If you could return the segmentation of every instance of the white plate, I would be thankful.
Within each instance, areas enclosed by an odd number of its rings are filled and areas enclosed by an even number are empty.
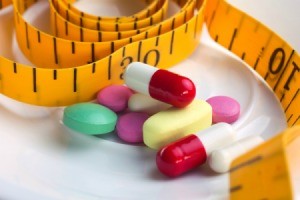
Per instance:
[[[0,199],[64,199],[80,200],[89,199],[212,199],[224,199],[228,197],[228,191],[229,183],[228,174],[218,175],[209,170],[206,164],[180,177],[173,179],[167,178],[158,172],[155,165],[155,156],[156,152],[140,145],[129,145],[121,143],[113,134],[99,137],[87,136],[69,131],[60,124],[61,108],[47,108],[32,106],[17,102],[6,97],[0,96],[0,128],[0,155],[1,159],[0,172]],[[197,84],[197,98],[206,99],[211,96],[218,95],[227,95],[237,99],[241,105],[241,118],[233,125],[241,137],[254,134],[261,134],[265,138],[269,138],[285,128],[286,124],[283,112],[278,102],[271,91],[239,60],[211,42],[205,34],[202,38],[202,43],[191,57],[171,69],[190,78]],[[23,57],[12,36],[12,19],[11,8],[0,12],[0,29],[1,41],[6,41],[0,48],[0,53],[23,63],[30,63]],[[85,1],[79,1],[76,5],[83,10],[87,9],[91,12],[120,14],[120,9],[123,14],[129,14],[133,12],[132,7],[114,7],[116,1],[104,1],[101,6],[93,6]],[[44,30],[48,30],[47,1],[41,1],[26,13],[26,17],[32,22]],[[176,11],[176,7],[172,3],[170,15]],[[99,0],[94,2],[100,4]]]

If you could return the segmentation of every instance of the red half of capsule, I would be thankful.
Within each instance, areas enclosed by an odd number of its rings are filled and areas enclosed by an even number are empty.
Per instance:
[[[183,138],[170,144],[159,151],[156,156],[156,164],[159,170],[164,174],[171,177],[175,177],[192,169],[201,164],[205,163],[207,158],[206,151],[202,143],[197,136],[193,135],[188,136]]]
[[[149,93],[152,98],[156,99],[161,101],[172,105],[179,108],[182,108],[186,106],[192,102],[195,97],[196,93],[196,89],[194,83],[189,79],[183,76],[170,72],[166,70],[157,70],[152,76],[152,77],[149,84]]]

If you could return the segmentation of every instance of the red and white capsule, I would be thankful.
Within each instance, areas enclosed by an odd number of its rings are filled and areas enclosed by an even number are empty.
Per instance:
[[[130,88],[140,93],[151,96],[153,98],[171,105],[181,108],[186,106],[192,102],[195,97],[196,93],[196,89],[194,83],[188,78],[171,72],[166,70],[159,69],[149,65],[143,63],[137,62],[133,62],[127,66],[124,74],[125,84]]]
[[[171,177],[175,177],[188,171],[206,162],[209,155],[215,150],[229,144],[233,143],[235,139],[236,134],[231,125],[224,123],[218,123],[198,133],[187,136],[172,143],[163,148],[157,153],[156,158],[156,164],[160,172],[166,175]]]

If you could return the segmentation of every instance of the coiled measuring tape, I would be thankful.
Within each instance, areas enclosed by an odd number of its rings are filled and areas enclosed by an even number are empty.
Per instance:
[[[169,0],[146,0],[148,7],[132,16],[113,18],[95,16],[81,12],[72,6],[73,0],[49,0],[52,27],[54,35],[50,35],[34,27],[21,16],[37,0],[0,0],[0,9],[13,3],[14,9],[16,35],[20,49],[35,66],[28,66],[0,57],[0,89],[1,93],[19,101],[42,106],[61,106],[94,99],[96,94],[101,88],[114,83],[123,83],[122,75],[125,68],[130,62],[139,61],[162,68],[168,68],[188,57],[198,45],[202,24],[206,23],[210,34],[215,41],[237,55],[261,75],[273,90],[280,101],[285,112],[289,128],[282,133],[234,161],[230,173],[231,186],[230,191],[231,199],[291,199],[293,194],[290,180],[285,147],[300,135],[300,99],[300,61],[299,54],[282,39],[266,27],[251,17],[235,8],[223,0],[178,0],[174,1],[181,7],[180,12],[168,19],[164,19]]]

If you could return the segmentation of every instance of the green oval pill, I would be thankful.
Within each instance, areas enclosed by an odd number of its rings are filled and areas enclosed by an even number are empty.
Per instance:
[[[117,116],[114,112],[107,108],[101,105],[92,103],[80,103],[69,106],[64,109],[63,122],[66,126],[73,130],[86,134],[92,135],[97,134],[104,134],[114,131],[117,120]]]

